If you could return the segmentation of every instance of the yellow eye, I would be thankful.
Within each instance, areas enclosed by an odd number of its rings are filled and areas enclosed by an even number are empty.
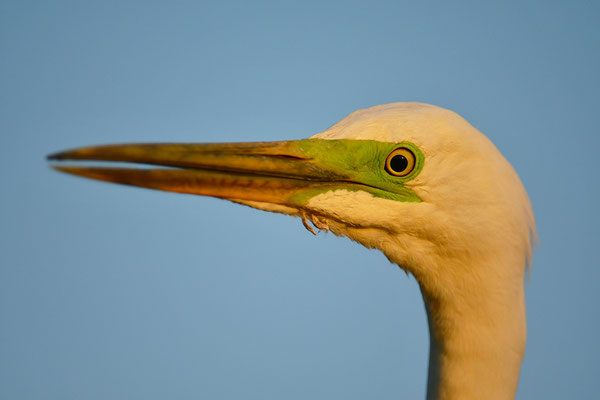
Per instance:
[[[393,176],[402,177],[408,175],[414,168],[416,163],[415,158],[413,152],[406,148],[402,147],[396,149],[389,154],[386,160],[385,164],[385,168],[388,173]]]

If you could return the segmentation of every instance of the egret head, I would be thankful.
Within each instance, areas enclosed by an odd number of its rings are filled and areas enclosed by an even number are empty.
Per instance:
[[[91,178],[164,190],[220,197],[261,209],[309,218],[318,226],[384,252],[387,257],[415,276],[433,297],[457,292],[461,286],[474,284],[484,276],[500,279],[522,277],[525,260],[530,256],[531,239],[534,228],[533,216],[527,195],[516,173],[495,147],[486,137],[455,113],[438,107],[419,103],[392,103],[355,112],[325,131],[305,140],[280,142],[225,144],[177,144],[114,145],[83,148],[54,154],[48,158],[55,160],[91,160],[133,162],[158,165],[165,168],[151,169],[57,166],[59,170]],[[521,258],[512,270],[493,270],[489,259]]]
[[[414,152],[419,168],[406,177],[386,176],[415,195],[418,201],[398,201],[368,195],[364,192],[327,192],[311,199],[307,204],[313,212],[330,217],[329,225],[333,231],[358,241],[367,246],[381,249],[389,259],[415,275],[419,281],[431,294],[455,296],[458,291],[487,279],[503,282],[507,279],[522,281],[524,270],[531,256],[532,242],[536,236],[533,213],[527,194],[515,171],[490,140],[456,113],[439,107],[420,103],[392,103],[355,112],[313,138],[366,140],[394,143],[395,147],[417,148]],[[509,260],[504,263],[495,263],[490,260]],[[387,172],[385,166],[380,164],[379,168]]]
[[[526,326],[523,284],[523,275],[529,260],[535,231],[533,215],[527,195],[515,171],[488,139],[458,115],[445,109],[418,103],[395,103],[357,111],[325,131],[309,139],[283,142],[224,144],[141,144],[100,146],[76,149],[51,155],[52,160],[116,161],[148,164],[160,167],[149,169],[88,166],[54,166],[58,170],[90,178],[155,189],[219,197],[264,210],[300,216],[307,227],[309,219],[318,227],[357,241],[367,247],[380,249],[390,260],[415,276],[425,299],[431,335],[428,398],[511,398],[516,391],[519,370],[525,347]]]

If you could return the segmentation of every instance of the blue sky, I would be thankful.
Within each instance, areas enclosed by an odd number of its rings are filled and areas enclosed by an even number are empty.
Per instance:
[[[17,399],[196,398],[231,399],[361,399],[424,398],[429,335],[417,283],[379,254],[332,235],[311,236],[297,219],[265,213],[217,200],[121,187],[60,175],[48,169],[44,156],[55,150],[98,143],[150,141],[204,142],[299,139],[317,133],[358,108],[394,101],[422,101],[453,109],[490,137],[519,173],[534,205],[540,238],[527,291],[529,341],[517,398],[592,398],[597,395],[600,280],[597,257],[599,238],[598,97],[600,74],[600,10],[595,2],[329,2],[51,1],[5,1],[0,4],[0,176],[3,186],[0,202],[0,397]]]

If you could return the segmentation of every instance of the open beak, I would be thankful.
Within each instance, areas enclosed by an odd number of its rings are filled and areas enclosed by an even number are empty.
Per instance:
[[[315,158],[311,151],[315,146],[315,141],[324,142],[316,138],[294,141],[210,144],[128,144],[87,147],[55,153],[48,156],[50,161],[102,161],[147,164],[151,168],[139,168],[92,166],[52,165],[56,170],[88,178],[160,190],[217,197],[234,201],[268,203],[300,209],[309,195],[353,185],[349,176],[338,168],[327,167],[322,161]]]
[[[262,209],[290,214],[307,211],[309,200],[322,193],[339,190],[367,192],[373,196],[399,201],[420,202],[420,198],[400,181],[384,172],[385,160],[397,144],[367,140],[329,140],[314,138],[293,141],[196,144],[127,144],[86,147],[55,153],[48,156],[49,161],[98,162],[111,162],[145,164],[137,167],[112,167],[93,165],[52,165],[56,170],[88,178],[159,190],[217,197],[238,202]]]

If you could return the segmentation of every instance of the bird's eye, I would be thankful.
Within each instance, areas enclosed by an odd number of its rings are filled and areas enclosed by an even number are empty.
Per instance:
[[[402,177],[407,175],[414,169],[415,165],[415,157],[412,151],[406,148],[402,147],[396,149],[389,154],[386,160],[385,164],[385,168],[388,173],[393,176]]]

